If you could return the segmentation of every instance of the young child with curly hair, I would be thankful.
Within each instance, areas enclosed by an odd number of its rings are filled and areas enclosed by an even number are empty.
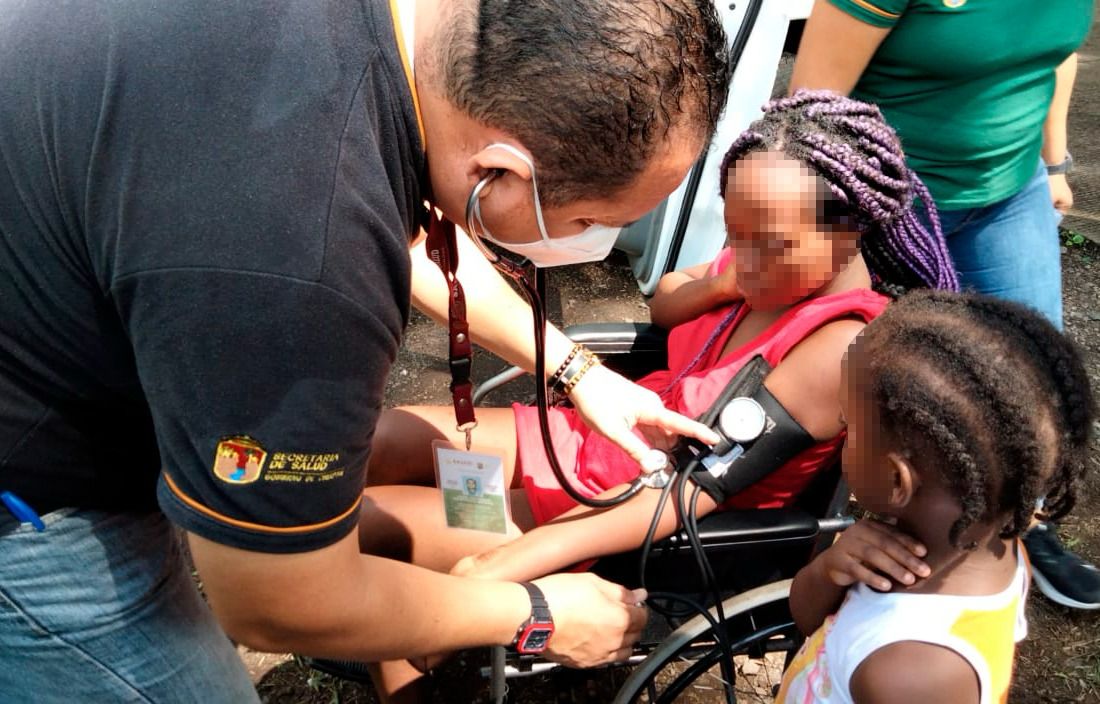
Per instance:
[[[794,578],[790,604],[799,628],[811,636],[786,673],[777,701],[792,704],[941,702],[955,704],[1007,702],[1015,644],[1026,635],[1024,604],[1030,577],[1025,552],[1018,538],[1029,526],[1038,497],[1046,496],[1045,510],[1055,519],[1074,506],[1076,486],[1085,468],[1094,408],[1088,377],[1072,344],[1039,314],[1024,306],[977,294],[915,292],[894,303],[865,329],[849,349],[843,371],[842,408],[848,425],[842,468],[860,504],[878,516],[857,522]]]

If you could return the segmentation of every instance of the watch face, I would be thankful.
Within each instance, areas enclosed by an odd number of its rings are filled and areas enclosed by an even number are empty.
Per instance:
[[[517,641],[516,649],[520,654],[537,653],[542,653],[546,648],[549,640],[554,632],[553,624],[531,624],[526,628]]]
[[[752,398],[744,397],[738,397],[731,400],[720,413],[719,424],[722,431],[729,439],[739,443],[750,442],[761,435],[766,425],[766,414],[762,406]]]

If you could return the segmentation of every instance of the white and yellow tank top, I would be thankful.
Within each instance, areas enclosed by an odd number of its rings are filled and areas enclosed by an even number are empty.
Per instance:
[[[1000,593],[984,596],[964,596],[877,592],[862,584],[850,589],[839,611],[828,618],[805,643],[786,672],[776,700],[777,704],[853,704],[848,684],[860,663],[877,650],[896,642],[915,641],[936,644],[955,651],[970,663],[980,680],[981,704],[1003,704],[1007,702],[1016,643],[1027,636],[1025,605],[1030,576],[1024,549],[1017,545],[1018,565],[1012,583]]]

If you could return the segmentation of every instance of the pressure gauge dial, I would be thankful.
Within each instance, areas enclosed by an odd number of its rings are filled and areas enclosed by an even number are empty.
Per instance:
[[[719,420],[719,426],[724,435],[732,441],[740,443],[749,442],[757,438],[763,433],[766,422],[766,413],[760,404],[752,398],[746,397],[738,397],[731,400],[720,413]]]

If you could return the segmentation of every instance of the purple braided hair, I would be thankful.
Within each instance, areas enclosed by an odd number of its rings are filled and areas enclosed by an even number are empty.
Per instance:
[[[720,171],[720,193],[725,194],[729,169],[751,152],[775,150],[807,165],[821,177],[845,214],[839,220],[852,223],[861,234],[861,250],[870,268],[875,289],[895,297],[914,287],[959,291],[958,279],[946,246],[936,207],[925,185],[907,165],[896,133],[885,122],[877,106],[827,91],[800,90],[790,97],[774,100],[764,106],[764,115],[743,132],[726,153]]]

